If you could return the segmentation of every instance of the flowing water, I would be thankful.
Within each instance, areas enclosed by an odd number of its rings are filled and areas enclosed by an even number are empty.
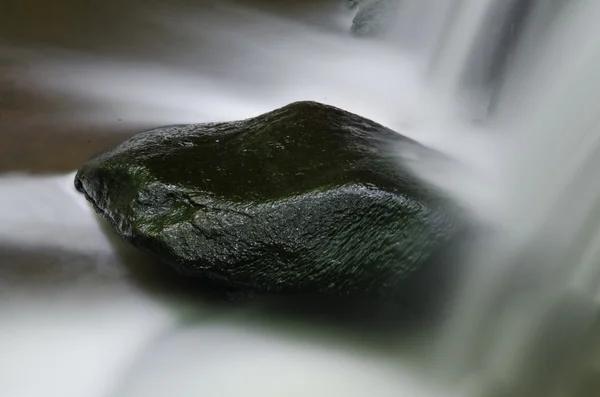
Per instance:
[[[72,175],[47,177],[7,175],[0,178],[0,241],[17,272],[2,263],[5,303],[0,306],[4,321],[0,343],[6,353],[0,360],[0,394],[8,396],[192,396],[202,390],[206,396],[287,395],[518,397],[586,397],[600,394],[600,361],[597,316],[600,299],[600,214],[597,207],[600,191],[594,172],[600,160],[600,47],[594,40],[600,33],[595,17],[600,14],[600,3],[594,0],[403,0],[395,24],[384,38],[362,39],[349,35],[353,12],[334,2],[314,5],[310,12],[286,12],[274,7],[247,7],[245,3],[204,2],[166,6],[153,2],[129,8],[106,34],[110,47],[77,43],[6,45],[0,54],[22,66],[25,89],[71,102],[25,120],[29,128],[96,126],[96,130],[137,129],[164,124],[226,120],[249,117],[297,100],[318,100],[371,118],[461,160],[461,168],[442,169],[415,159],[413,153],[398,153],[413,160],[415,171],[467,207],[482,231],[465,259],[469,270],[451,309],[432,338],[427,338],[418,360],[403,345],[377,349],[309,333],[278,319],[255,320],[259,314],[220,309],[132,282],[128,273],[141,267],[132,252],[106,235],[83,200],[71,190]],[[28,381],[30,372],[38,373],[36,382]]]
[[[497,133],[505,135],[506,147],[498,177],[493,181],[503,198],[497,205],[493,236],[474,253],[473,266],[448,329],[443,332],[445,360],[452,360],[452,368],[471,373],[485,395],[562,396],[592,396],[598,393],[598,299],[599,295],[598,216],[597,208],[599,188],[594,176],[597,167],[600,105],[599,46],[581,37],[593,37],[600,32],[593,18],[600,10],[598,3],[590,0],[558,3],[554,15],[549,14],[545,4],[537,4],[529,18],[531,25],[525,28],[521,47],[516,49],[512,72],[504,82],[504,92],[498,103],[497,116],[489,125]],[[542,23],[547,24],[540,35]]]

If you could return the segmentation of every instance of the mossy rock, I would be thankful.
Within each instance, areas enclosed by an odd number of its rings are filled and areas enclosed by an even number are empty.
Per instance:
[[[334,107],[312,102],[297,102],[257,117],[241,121],[162,127],[138,134],[115,148],[91,160],[77,172],[75,186],[110,223],[121,237],[143,250],[149,251],[185,275],[202,277],[224,285],[247,290],[280,293],[318,293],[340,296],[396,298],[412,288],[421,274],[431,274],[433,258],[443,259],[445,250],[461,229],[461,224],[448,202],[415,178],[401,162],[397,154],[399,149],[416,151],[424,155],[437,155],[416,142],[367,119]],[[435,276],[420,284],[436,290]]]

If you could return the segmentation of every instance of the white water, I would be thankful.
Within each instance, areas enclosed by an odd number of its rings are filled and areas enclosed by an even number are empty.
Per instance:
[[[329,29],[242,8],[218,7],[210,13],[168,11],[139,15],[161,33],[162,42],[152,47],[152,56],[128,55],[101,56],[61,51],[41,52],[10,49],[11,56],[29,61],[30,87],[81,99],[81,107],[62,114],[40,114],[32,121],[42,126],[48,123],[144,126],[235,119],[255,115],[296,100],[311,99],[329,103],[371,118],[459,158],[465,166],[458,170],[443,170],[416,162],[416,170],[465,204],[489,232],[472,246],[471,270],[447,325],[439,334],[438,375],[454,374],[460,382],[436,391],[438,377],[427,373],[427,381],[395,353],[386,355],[288,331],[279,325],[248,326],[247,316],[215,314],[212,308],[157,294],[137,286],[123,262],[134,261],[104,236],[84,202],[71,191],[70,176],[53,178],[3,177],[0,181],[0,241],[3,245],[42,252],[33,265],[52,269],[33,283],[17,269],[3,288],[9,298],[0,309],[5,320],[0,340],[3,351],[0,392],[4,396],[141,396],[232,395],[333,395],[448,396],[452,394],[486,396],[514,388],[519,396],[577,397],[573,386],[594,369],[594,339],[588,336],[596,317],[599,280],[596,204],[600,190],[595,178],[600,87],[600,47],[591,39],[600,33],[593,18],[600,14],[600,5],[593,0],[572,1],[556,18],[541,5],[534,13],[501,91],[495,113],[486,119],[482,110],[488,102],[489,86],[469,94],[460,87],[464,69],[473,55],[471,50],[486,23],[486,13],[497,1],[406,2],[427,25],[409,24],[397,34],[418,38],[419,46],[401,45],[393,41],[356,41],[345,34],[351,16],[341,11],[330,18]],[[26,381],[33,369],[37,381]],[[43,212],[22,211],[44,206]],[[188,325],[189,309],[196,320]]]
[[[597,209],[600,187],[595,177],[598,164],[600,129],[600,45],[581,38],[598,36],[600,30],[594,18],[600,11],[600,4],[592,0],[568,3],[545,33],[544,41],[530,42],[521,49],[519,67],[507,83],[508,89],[495,129],[508,136],[508,145],[499,179],[493,180],[503,193],[494,223],[495,231],[492,239],[474,253],[473,269],[449,328],[444,331],[447,360],[451,358],[453,367],[472,372],[487,393],[504,389],[524,396],[592,396],[600,392],[597,381],[599,352],[596,339],[600,291],[599,219]]]

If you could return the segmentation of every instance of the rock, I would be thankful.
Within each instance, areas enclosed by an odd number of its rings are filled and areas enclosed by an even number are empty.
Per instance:
[[[77,172],[75,186],[110,223],[121,237],[143,250],[150,251],[185,275],[205,277],[225,286],[260,292],[322,293],[337,296],[373,296],[379,298],[394,298],[401,295],[437,255],[444,250],[460,230],[460,224],[447,202],[422,184],[401,165],[396,153],[399,148],[426,155],[434,153],[419,144],[376,123],[337,108],[313,102],[298,102],[251,119],[230,122],[162,127],[138,134],[114,149],[91,160]],[[436,282],[428,278],[429,288],[436,289]]]
[[[351,32],[357,36],[378,36],[389,32],[397,19],[400,4],[400,0],[348,0],[347,4],[349,8],[356,8],[359,10],[352,21]]]
[[[347,8],[351,9],[355,9],[361,3],[365,1],[363,0],[346,0],[345,3]]]

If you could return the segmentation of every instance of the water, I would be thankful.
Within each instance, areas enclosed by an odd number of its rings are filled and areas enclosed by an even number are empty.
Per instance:
[[[461,168],[443,169],[415,160],[415,171],[468,208],[483,230],[466,259],[470,268],[452,311],[417,361],[403,345],[372,350],[355,343],[339,343],[340,332],[290,331],[283,320],[250,321],[257,313],[237,313],[169,294],[159,287],[139,285],[129,275],[137,260],[126,247],[105,236],[89,209],[70,187],[71,175],[52,177],[3,176],[0,180],[1,244],[40,253],[22,261],[30,273],[8,272],[4,294],[12,299],[2,306],[3,318],[9,318],[0,342],[10,353],[2,363],[1,395],[28,396],[44,395],[81,396],[190,395],[200,389],[207,395],[289,395],[380,395],[486,397],[584,397],[598,394],[597,311],[600,295],[598,204],[600,185],[595,182],[600,108],[600,47],[593,40],[600,32],[594,20],[600,9],[594,0],[550,1],[404,1],[395,30],[381,40],[356,40],[347,35],[352,14],[341,7],[318,5],[316,12],[295,16],[225,3],[202,8],[165,7],[154,4],[127,12],[128,31],[111,50],[95,51],[78,48],[7,47],[2,52],[28,66],[26,84],[31,90],[75,100],[63,111],[40,113],[27,121],[35,126],[95,124],[108,130],[118,127],[141,128],[163,124],[225,120],[249,117],[297,100],[310,99],[329,103],[373,119],[461,160]],[[26,382],[23,376],[38,365],[55,369],[34,383]],[[39,214],[21,208],[43,208]],[[36,326],[40,333],[23,332]]]
[[[595,2],[579,1],[566,4],[547,26],[543,39],[539,35],[540,9],[535,9],[521,47],[515,50],[516,56],[511,74],[507,76],[495,116],[487,124],[494,133],[504,135],[501,139],[495,138],[505,149],[490,188],[502,198],[493,204],[495,210],[491,221],[492,233],[473,253],[473,268],[463,290],[449,327],[442,332],[444,358],[459,375],[470,374],[482,395],[551,396],[597,395],[599,385],[590,381],[597,378],[598,274],[598,185],[592,176],[598,164],[599,64],[600,47],[580,38],[599,34],[592,16],[600,10]]]
[[[346,32],[350,16],[343,12],[333,16],[327,28],[305,21],[287,20],[283,17],[224,2],[207,10],[201,7],[187,11],[177,8],[139,9],[130,27],[160,37],[149,48],[146,39],[127,36],[122,47],[107,55],[74,51],[33,48],[13,50],[13,56],[24,59],[28,67],[27,83],[34,89],[52,93],[55,97],[64,96],[74,97],[83,102],[74,113],[70,108],[63,114],[54,113],[38,117],[39,122],[80,123],[99,123],[108,127],[113,123],[134,126],[226,120],[250,117],[297,100],[309,99],[331,103],[356,111],[361,110],[369,116],[390,123],[395,109],[409,109],[418,93],[416,84],[406,76],[416,74],[414,63],[389,49],[390,44],[364,41],[351,41]],[[390,93],[389,86],[399,87]]]

